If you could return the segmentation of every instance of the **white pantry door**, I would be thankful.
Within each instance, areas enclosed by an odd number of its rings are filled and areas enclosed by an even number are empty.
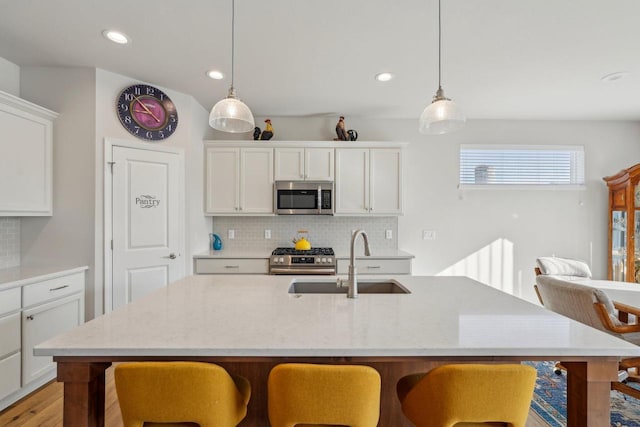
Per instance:
[[[112,234],[113,238],[112,265],[112,308],[115,309],[182,277],[183,273],[182,247],[180,187],[181,156],[174,153],[113,146],[112,157],[113,162],[112,177]]]

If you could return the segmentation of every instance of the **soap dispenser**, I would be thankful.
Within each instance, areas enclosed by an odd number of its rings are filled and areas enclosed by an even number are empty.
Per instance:
[[[211,249],[216,250],[221,250],[222,248],[222,241],[219,235],[212,233],[210,235],[210,241]]]

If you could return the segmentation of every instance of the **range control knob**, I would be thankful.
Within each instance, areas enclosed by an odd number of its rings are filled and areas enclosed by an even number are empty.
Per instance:
[[[278,262],[283,263],[284,263],[284,258],[282,257],[281,256],[278,260]]]

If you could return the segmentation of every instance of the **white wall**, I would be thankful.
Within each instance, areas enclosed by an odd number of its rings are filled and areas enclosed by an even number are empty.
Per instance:
[[[15,96],[20,96],[20,68],[19,66],[0,57],[0,91],[3,91]]]
[[[536,301],[533,290],[535,257],[552,254],[583,259],[591,264],[594,277],[606,279],[607,241],[607,190],[602,178],[638,162],[640,157],[640,124],[633,122],[533,121],[469,121],[467,127],[458,133],[438,136],[424,136],[417,132],[417,120],[368,120],[346,117],[347,129],[357,129],[361,140],[389,140],[410,142],[405,155],[405,215],[399,219],[399,248],[416,255],[413,266],[414,274],[465,274],[532,301]],[[519,144],[576,144],[585,146],[586,168],[586,191],[527,190],[458,191],[459,144],[486,144],[490,143]],[[271,117],[276,140],[310,140],[333,139],[337,117],[321,117],[305,119]],[[436,230],[436,241],[422,240],[422,230]],[[256,124],[262,128],[262,118],[256,118]]]
[[[94,222],[94,169],[92,160],[96,150],[94,142],[95,137],[95,70],[90,68],[65,68],[21,67],[21,94],[23,98],[59,113],[53,127],[53,217],[22,217],[21,250],[23,265],[55,265],[72,267],[86,265],[91,269],[87,275],[85,305],[88,319],[92,317],[94,304]]]

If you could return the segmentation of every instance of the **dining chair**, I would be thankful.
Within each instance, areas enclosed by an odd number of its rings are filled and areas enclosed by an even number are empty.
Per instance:
[[[335,425],[355,427],[376,427],[380,414],[380,401],[381,379],[377,371],[371,367],[355,365],[327,365],[290,363],[277,365],[271,370],[268,380],[268,409],[269,419],[272,427],[292,427],[299,424],[326,425]]]
[[[640,345],[640,308],[612,301],[605,292],[599,289],[551,276],[539,275],[536,279],[535,289],[544,307],[552,311],[630,342],[636,345]],[[618,381],[612,382],[611,388],[640,400],[640,391],[628,385],[627,381],[640,382],[640,358],[628,358],[621,361],[619,365],[620,372]]]
[[[401,378],[397,385],[397,393],[405,416],[417,427],[449,427],[460,424],[467,426],[474,425],[524,427],[527,419],[534,390],[537,372],[532,366],[514,364],[455,364],[440,366],[426,373],[413,374]]]
[[[117,365],[114,371],[116,389],[123,420],[123,427],[138,427],[169,423],[195,423],[202,427],[235,427],[246,415],[251,392],[250,384],[245,378],[231,375],[224,369],[218,365],[200,362],[132,362]]]

